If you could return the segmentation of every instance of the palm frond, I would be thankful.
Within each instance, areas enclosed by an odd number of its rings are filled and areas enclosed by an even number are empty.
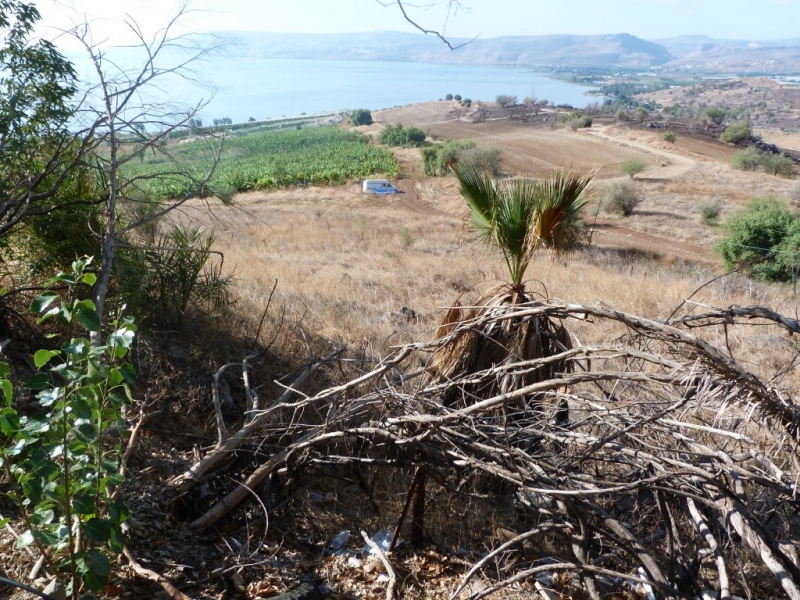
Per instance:
[[[467,166],[454,165],[451,169],[459,182],[461,195],[467,203],[470,211],[468,217],[468,227],[472,239],[491,245],[496,243],[496,226],[498,204],[497,195],[497,187],[495,181],[479,169],[471,165]]]
[[[581,175],[573,171],[559,171],[554,172],[539,183],[537,193],[538,216],[535,228],[536,235],[543,244],[556,250],[561,250],[562,241],[558,235],[559,225],[575,217],[578,212],[588,201],[585,193],[592,180],[594,173]]]

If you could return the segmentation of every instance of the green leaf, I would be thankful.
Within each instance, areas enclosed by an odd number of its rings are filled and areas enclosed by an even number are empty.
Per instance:
[[[104,554],[93,548],[86,553],[86,558],[87,572],[83,575],[83,579],[89,589],[97,591],[103,589],[106,585],[111,572],[111,565],[109,559]]]
[[[31,304],[29,309],[31,313],[42,314],[49,307],[51,303],[59,297],[55,292],[50,291],[46,291],[34,299]]]
[[[4,378],[8,376],[10,372],[10,369],[7,363],[3,362],[0,362],[0,378]]]
[[[89,515],[97,513],[97,506],[93,497],[91,496],[79,496],[77,497],[73,497],[72,502],[72,506],[76,513],[82,515]]]
[[[123,551],[125,542],[124,537],[120,531],[117,526],[112,526],[111,536],[108,543],[111,550],[117,554],[121,554]]]
[[[43,390],[50,387],[51,384],[50,379],[46,373],[37,373],[23,384],[23,388],[30,390]]]
[[[34,436],[38,436],[43,433],[49,431],[50,427],[50,421],[47,415],[32,415],[23,429],[24,433]]]
[[[33,544],[34,543],[34,539],[33,535],[29,529],[19,536],[14,549],[21,550]]]
[[[13,438],[20,428],[20,422],[16,410],[10,407],[0,410],[0,430],[6,437]]]
[[[96,442],[98,435],[98,431],[96,426],[92,423],[87,422],[83,422],[73,429],[77,434],[79,438],[87,442]]]
[[[36,540],[45,545],[52,547],[58,545],[60,538],[59,534],[48,531],[42,530],[38,530],[34,532],[34,536]]]
[[[51,350],[39,349],[34,355],[34,363],[37,368],[41,368],[45,365],[54,357],[59,355],[59,351],[49,351]]]
[[[84,532],[87,538],[96,543],[106,543],[111,537],[112,526],[111,522],[105,519],[94,517],[87,521],[84,526]]]
[[[74,356],[83,356],[90,346],[88,340],[81,338],[73,339],[70,344],[62,346],[62,350],[67,354]]]
[[[10,407],[13,399],[13,387],[10,381],[6,379],[0,379],[0,388],[2,388],[3,393],[6,405]]]
[[[6,525],[10,523],[11,519],[7,518],[2,518],[4,519],[0,519],[0,528],[2,528],[6,526]]]
[[[95,274],[90,272],[91,273],[84,273],[82,277],[82,280],[86,285],[91,286],[95,285],[97,278]]]
[[[118,523],[126,522],[129,518],[129,510],[126,504],[121,501],[117,500],[110,505],[109,510],[109,515],[113,522]]]
[[[37,510],[30,516],[32,524],[37,525],[44,525],[52,523],[55,517],[55,513],[52,509],[48,508],[48,509]]]
[[[44,407],[48,407],[52,405],[58,401],[63,397],[63,389],[61,388],[45,389],[37,395],[39,399],[40,404]]]
[[[77,318],[82,325],[88,330],[94,332],[100,331],[101,325],[99,316],[94,308],[89,308],[83,306],[77,309]]]

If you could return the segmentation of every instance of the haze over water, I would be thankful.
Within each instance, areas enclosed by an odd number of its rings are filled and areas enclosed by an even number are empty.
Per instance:
[[[203,113],[210,118],[229,117],[236,123],[252,116],[257,119],[357,108],[379,109],[419,102],[442,99],[449,93],[474,100],[493,101],[498,94],[517,95],[520,102],[533,92],[536,97],[558,104],[569,104],[581,108],[599,97],[584,95],[589,88],[551,79],[519,67],[448,65],[406,62],[299,60],[247,58],[217,60],[209,77],[220,89]]]

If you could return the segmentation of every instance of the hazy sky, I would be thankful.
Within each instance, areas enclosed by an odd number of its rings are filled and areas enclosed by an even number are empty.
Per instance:
[[[776,39],[800,37],[800,0],[460,0],[466,10],[447,16],[447,0],[408,0],[410,16],[428,28],[446,31],[450,36],[488,38],[509,35],[580,34],[629,33],[647,39],[659,39],[684,34],[702,34],[717,38],[748,39]],[[296,32],[318,33],[392,30],[412,31],[395,6],[383,7],[375,0],[192,0],[191,7],[195,12],[183,23],[191,29]],[[118,37],[120,33],[111,23],[121,21],[126,12],[147,29],[164,23],[175,11],[177,4],[174,0],[35,0],[47,26],[65,28],[77,20],[90,19],[96,36]]]

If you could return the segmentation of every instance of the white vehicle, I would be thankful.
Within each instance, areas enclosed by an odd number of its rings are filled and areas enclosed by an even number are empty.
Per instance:
[[[362,191],[366,193],[389,194],[394,194],[399,193],[399,189],[394,186],[387,179],[365,179],[362,184]]]

